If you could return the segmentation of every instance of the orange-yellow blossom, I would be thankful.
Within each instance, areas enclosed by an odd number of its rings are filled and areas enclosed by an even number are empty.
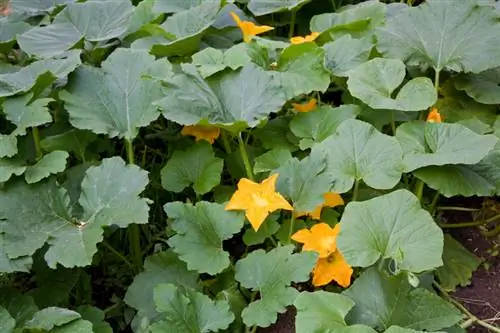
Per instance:
[[[319,205],[311,212],[302,212],[296,213],[296,217],[299,217],[307,215],[311,217],[312,219],[319,220],[321,215],[321,212],[324,207],[329,207],[333,208],[339,206],[344,205],[345,203],[341,196],[337,193],[333,192],[328,192],[323,195],[324,197],[324,203]]]
[[[8,4],[1,6],[0,4],[0,15],[4,16],[8,16],[12,13],[12,9],[10,5],[10,2],[6,3]]]
[[[308,42],[312,42],[321,34],[317,32],[312,32],[311,34],[303,37],[299,36],[290,38],[291,45],[292,44],[300,44]]]
[[[320,223],[313,226],[310,230],[306,229],[300,230],[293,235],[292,239],[300,243],[304,243],[302,251],[314,251],[318,253],[319,257],[313,270],[313,285],[318,287],[328,284],[333,281],[335,281],[344,288],[350,285],[353,269],[346,261],[336,246],[336,239],[340,229],[339,223],[333,228],[325,223]]]
[[[216,127],[212,126],[198,125],[187,125],[189,126],[184,126],[182,130],[181,129],[181,134],[186,136],[190,135],[195,137],[197,141],[201,140],[205,140],[212,144],[213,144],[215,140],[219,137],[220,133],[220,129]]]
[[[308,102],[304,104],[292,103],[292,105],[297,112],[308,112],[313,110],[316,109],[317,105],[317,100],[314,98]]]
[[[432,123],[440,123],[442,122],[442,118],[440,113],[438,112],[437,108],[432,108],[430,113],[429,113],[427,118],[427,122]]]
[[[246,210],[246,218],[247,218],[255,231],[257,231],[269,214],[280,209],[293,210],[293,207],[288,203],[284,197],[275,190],[276,181],[279,175],[278,174],[274,174],[269,177],[260,183],[256,183],[248,179],[244,178],[240,179],[237,190],[233,195],[228,204],[226,205],[225,210]]]
[[[252,22],[248,21],[243,21],[239,18],[237,14],[233,12],[229,12],[234,20],[242,31],[243,37],[244,42],[248,43],[251,41],[252,37],[269,31],[274,29],[273,27],[262,25],[264,26],[259,26]]]

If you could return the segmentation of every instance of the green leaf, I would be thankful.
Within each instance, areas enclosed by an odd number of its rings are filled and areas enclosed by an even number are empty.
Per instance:
[[[405,173],[422,167],[434,165],[439,166],[449,164],[476,164],[490,152],[498,141],[498,138],[493,135],[478,135],[464,126],[459,124],[439,123],[428,123],[419,121],[405,123],[398,127],[395,136],[401,145],[403,152],[403,157],[405,168]]]
[[[3,53],[7,53],[11,51],[15,41],[16,41],[17,35],[21,34],[30,29],[32,27],[27,23],[21,22],[0,21],[0,51]]]
[[[41,140],[41,146],[45,151],[52,152],[58,150],[64,150],[69,152],[73,152],[78,158],[79,160],[84,161],[86,160],[86,150],[89,145],[97,140],[98,136],[91,132],[86,130],[80,130],[72,129],[67,131],[60,134],[48,136]]]
[[[6,119],[15,124],[17,128],[12,134],[15,135],[26,135],[26,129],[39,126],[53,121],[47,105],[54,100],[50,98],[37,99],[31,103],[30,102],[33,97],[33,94],[29,94],[7,98],[3,104],[3,109]]]
[[[26,182],[29,184],[37,183],[43,179],[49,177],[50,175],[59,173],[64,171],[66,167],[67,161],[69,154],[64,151],[54,151],[44,156],[35,164],[26,167],[25,176]]]
[[[144,271],[135,276],[134,280],[127,290],[124,300],[128,305],[138,310],[137,317],[139,321],[146,321],[147,325],[157,319],[159,315],[156,310],[156,306],[153,300],[153,291],[155,286],[161,283],[171,283],[177,286],[197,289],[198,274],[188,270],[185,263],[179,259],[175,253],[171,250],[159,252],[147,257],[144,263]]]
[[[62,91],[59,96],[64,102],[70,116],[70,122],[75,128],[92,130],[95,134],[106,134],[110,137],[123,137],[130,140],[136,137],[140,127],[146,126],[157,118],[159,113],[151,103],[161,97],[161,84],[153,80],[143,79],[144,75],[149,74],[151,70],[169,70],[169,65],[162,66],[161,60],[155,61],[154,57],[150,55],[145,51],[136,51],[122,48],[114,51],[102,64],[101,69],[88,66],[83,66],[77,70],[67,91]]]
[[[11,0],[12,10],[15,12],[19,12],[31,16],[35,16],[49,12],[53,11],[57,6],[59,6],[76,1],[77,0]]]
[[[4,250],[4,243],[1,226],[0,227],[0,273],[26,272],[26,273],[30,272],[31,264],[32,266],[32,261],[31,257],[21,257],[14,259],[10,259],[7,255]]]
[[[293,137],[293,133],[289,129],[290,117],[278,117],[267,122],[264,126],[260,128],[256,128],[253,134],[261,143],[264,148],[269,149],[281,149],[288,150],[292,152],[297,150],[298,148],[296,143],[297,139]]]
[[[25,327],[26,329],[37,330],[51,331],[55,326],[61,326],[81,318],[80,313],[67,309],[54,307],[50,307],[39,311],[40,312],[35,313],[32,319],[26,323]]]
[[[4,97],[13,95],[30,90],[36,85],[37,89],[41,91],[44,88],[51,85],[56,79],[64,78],[81,64],[79,51],[72,51],[65,54],[65,59],[52,59],[40,60],[20,69],[19,71],[11,73],[0,74],[0,97]]]
[[[29,186],[21,182],[12,183],[0,193],[0,215],[5,221],[3,225],[4,239],[4,249],[10,259],[31,255],[46,243],[50,245],[44,257],[49,267],[55,268],[58,263],[66,267],[82,266],[89,265],[97,249],[96,244],[102,240],[103,227],[113,225],[125,227],[132,223],[148,223],[148,200],[137,197],[145,188],[148,182],[147,173],[134,165],[126,166],[119,156],[103,160],[100,166],[89,168],[82,182],[82,191],[79,202],[83,210],[83,216],[70,216],[70,201],[65,190],[57,186],[54,179]]]
[[[446,122],[452,123],[472,118],[476,118],[485,123],[491,125],[495,122],[496,116],[496,105],[487,105],[478,103],[463,93],[459,92],[443,98],[439,98],[435,106],[439,111]]]
[[[261,16],[283,11],[297,11],[301,7],[306,4],[312,0],[279,0],[269,1],[255,0],[251,0],[248,4],[248,9],[256,16]]]
[[[55,327],[52,331],[51,329],[50,333],[86,333],[93,332],[93,328],[92,324],[88,321],[79,319],[79,320],[74,321],[67,324],[63,326]]]
[[[17,139],[15,135],[8,135],[0,134],[0,158],[11,157],[12,157],[17,154],[18,151],[17,146]]]
[[[500,65],[500,28],[495,11],[489,5],[479,5],[479,1],[469,0],[453,3],[447,1],[431,0],[417,7],[411,7],[387,19],[386,25],[377,31],[377,49],[388,57],[400,59],[411,64],[423,63],[432,66],[437,72],[446,69],[461,72],[472,72],[477,73]]]
[[[393,325],[418,330],[435,331],[445,327],[450,327],[462,319],[461,313],[451,304],[435,294],[423,288],[413,288],[408,282],[408,278],[405,273],[390,277],[384,275],[375,268],[370,268],[361,274],[350,288],[343,293],[355,302],[355,306],[348,316],[348,321],[363,324],[383,331]]]
[[[429,187],[439,191],[443,196],[450,197],[459,195],[468,197],[471,196],[491,196],[496,194],[500,194],[500,174],[498,170],[500,163],[500,147],[497,145],[487,156],[478,163],[473,165],[453,165],[431,166],[418,169],[413,172],[415,176],[425,182]]]
[[[11,317],[9,313],[4,307],[0,306],[0,328],[1,332],[8,333],[12,333],[16,325],[15,319]]]
[[[175,13],[191,9],[193,7],[200,5],[201,3],[213,1],[214,0],[178,0],[160,1],[156,0],[154,6],[154,11],[157,13]]]
[[[500,104],[500,67],[492,69],[476,74],[469,74],[458,77],[455,81],[455,86],[458,90],[462,90],[466,92],[468,96],[480,103],[487,104]]]
[[[272,71],[271,74],[284,91],[287,99],[303,94],[308,94],[314,91],[324,92],[330,84],[330,75],[323,65],[324,61],[324,50],[312,43],[305,43],[297,45],[291,45],[283,50],[278,60],[278,64],[276,71]]]
[[[218,49],[210,48],[203,49],[202,51],[195,53],[192,57],[192,63],[196,65],[202,77],[206,78],[223,70],[228,67],[235,70],[252,62],[252,58],[248,53],[252,50],[253,44],[249,45],[245,43],[241,43],[235,45],[228,50],[224,51]]]
[[[77,308],[78,313],[82,316],[82,319],[86,320],[92,323],[93,333],[113,333],[112,327],[105,321],[105,312],[95,307],[88,305],[84,305]]]
[[[338,237],[337,244],[349,265],[360,267],[367,267],[373,265],[380,259],[391,258],[395,263],[397,269],[406,270],[417,273],[432,269],[442,265],[443,233],[426,210],[422,209],[418,198],[407,190],[399,190],[362,202],[352,202],[347,205],[341,219],[342,230]]]
[[[161,171],[161,178],[162,186],[167,190],[179,193],[183,191],[188,186],[192,185],[197,195],[202,195],[210,191],[220,183],[220,178],[223,167],[223,159],[216,158],[211,145],[207,142],[200,142],[184,151],[175,151],[165,166]]]
[[[285,312],[287,306],[291,305],[295,300],[299,294],[295,288],[290,287],[291,282],[306,282],[309,278],[309,274],[315,264],[317,257],[316,253],[312,252],[305,252],[296,254],[292,254],[294,247],[293,245],[278,247],[268,252],[261,250],[254,251],[236,263],[236,273],[235,278],[244,287],[256,291],[258,290],[260,294],[260,299],[251,303],[243,310],[242,315],[244,323],[248,326],[255,326],[266,327],[277,321],[277,314]]]
[[[334,184],[333,191],[340,193],[344,193],[350,190],[356,180],[362,180],[369,186],[376,189],[391,189],[399,182],[403,169],[401,148],[396,139],[378,132],[374,127],[367,123],[357,120],[348,119],[342,122],[338,127],[336,132],[325,140],[312,148],[312,154],[326,155],[327,161],[327,173],[329,173]]]
[[[383,333],[424,333],[424,331],[417,331],[412,329],[404,328],[397,326],[392,326]]]
[[[13,175],[19,176],[23,174],[25,172],[26,168],[25,162],[21,160],[18,158],[13,158],[11,159],[0,159],[0,182],[5,182],[9,180]]]
[[[489,125],[485,123],[478,119],[478,118],[474,117],[474,118],[465,119],[457,122],[459,124],[463,125],[476,133],[481,135],[486,134],[492,133],[493,132],[493,128]]]
[[[243,241],[247,246],[258,245],[264,243],[266,239],[270,238],[280,229],[280,225],[277,221],[276,223],[277,217],[272,215],[266,219],[261,228],[256,231],[252,228],[248,228],[245,232],[243,236]]]
[[[273,149],[261,155],[255,159],[254,168],[254,173],[259,173],[268,172],[277,169],[288,162],[288,161],[292,159],[292,156],[289,150],[283,149]]]
[[[316,143],[320,143],[336,132],[339,125],[344,121],[348,119],[354,119],[361,112],[361,108],[356,105],[345,104],[335,108],[327,105],[322,106],[312,111],[305,113],[297,113],[290,123],[290,129],[297,137],[301,139],[299,143],[300,149],[304,150],[313,147]]]
[[[341,35],[349,34],[355,37],[373,36],[375,28],[381,25],[385,21],[386,13],[386,5],[377,1],[362,2],[356,5],[349,5],[343,7],[335,13],[326,13],[317,15],[312,18],[310,24],[310,30],[322,33],[321,39],[332,40]]]
[[[23,327],[26,322],[31,319],[38,309],[31,297],[24,295],[19,291],[10,287],[1,286],[0,291],[0,306],[4,308],[9,312],[10,316],[14,318],[17,325],[17,327]]]
[[[348,72],[353,69],[369,60],[370,54],[373,47],[373,44],[369,38],[355,39],[348,35],[346,35],[322,46],[325,51],[325,68],[330,71],[333,75],[341,77],[348,76]]]
[[[286,100],[283,92],[268,73],[253,65],[248,65],[237,71],[227,71],[212,76],[205,80],[198,74],[194,65],[182,64],[183,72],[175,76],[163,90],[166,97],[154,103],[162,110],[165,118],[183,125],[190,125],[200,123],[218,125],[237,132],[243,130],[248,126],[255,127],[271,113],[279,111]]]
[[[189,55],[199,50],[201,40],[204,34],[215,21],[220,8],[220,1],[205,1],[199,5],[187,10],[176,13],[168,18],[160,27],[163,30],[175,38],[169,39],[162,37],[161,43],[155,42],[151,43],[151,53],[156,56],[178,56]]]
[[[200,333],[217,332],[228,327],[235,319],[234,315],[230,310],[228,302],[224,300],[214,301],[207,296],[193,290],[186,290],[184,294],[175,286],[171,284],[161,284],[154,288],[154,300],[157,306],[158,311],[166,313],[166,318],[163,320],[150,326],[150,333],[183,333],[187,332]]]
[[[244,215],[239,212],[229,211],[224,211],[224,206],[219,204],[201,201],[194,205],[179,202],[167,203],[164,207],[167,214],[173,220],[171,226],[177,234],[168,240],[168,244],[173,247],[174,252],[178,253],[181,260],[187,263],[188,269],[213,275],[219,273],[229,266],[230,262],[229,257],[229,253],[223,250],[223,241],[229,239],[243,228]]]
[[[402,87],[394,98],[392,98],[393,93],[402,83],[406,75],[406,67],[403,62],[397,59],[390,59],[376,58],[360,65],[348,73],[348,87],[351,94],[369,106],[375,109],[385,109],[405,111],[418,111],[426,109],[434,104],[437,100],[436,90],[431,80],[424,77],[419,77],[411,80]]]
[[[324,202],[324,194],[330,191],[332,184],[332,179],[330,174],[325,170],[326,166],[325,158],[317,155],[311,155],[300,161],[296,158],[291,159],[273,172],[279,174],[276,187],[278,191],[293,202],[293,207],[296,212],[312,212],[316,207]]]
[[[436,270],[436,274],[441,286],[448,291],[454,291],[457,286],[465,287],[470,284],[472,273],[478,268],[482,261],[476,256],[465,248],[450,235],[445,235],[444,241],[443,260],[444,265]]]
[[[29,54],[47,58],[59,55],[71,48],[84,37],[87,41],[97,42],[109,40],[120,36],[126,32],[134,9],[130,1],[110,0],[105,1],[90,1],[83,3],[71,3],[55,17],[53,23],[49,25],[41,27],[36,27],[24,33],[18,37],[18,42],[22,50]]]
[[[354,301],[343,295],[319,290],[315,292],[302,292],[297,298],[294,304],[297,309],[297,314],[295,323],[297,332],[350,333],[376,333],[373,329],[369,327],[361,325],[348,326],[345,321],[345,317],[354,305]]]

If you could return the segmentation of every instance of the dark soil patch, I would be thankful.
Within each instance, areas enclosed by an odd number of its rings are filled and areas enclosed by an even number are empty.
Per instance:
[[[273,325],[264,329],[260,329],[256,332],[261,333],[295,333],[295,319],[296,311],[293,306],[288,308],[286,312],[282,314],[278,317],[278,321]]]

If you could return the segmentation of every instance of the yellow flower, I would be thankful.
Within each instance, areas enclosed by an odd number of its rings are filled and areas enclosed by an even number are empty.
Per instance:
[[[323,204],[318,205],[312,212],[302,212],[296,213],[296,217],[299,217],[307,215],[311,217],[313,219],[319,220],[321,215],[322,208],[325,207],[329,207],[333,208],[345,204],[344,201],[341,196],[337,193],[332,192],[328,192],[323,195],[325,200]]]
[[[350,285],[353,271],[352,267],[346,262],[343,256],[339,251],[336,251],[326,258],[319,258],[313,270],[313,277],[312,284],[317,287],[323,286],[328,284],[333,281],[337,282],[341,286],[345,288]]]
[[[304,104],[302,104],[292,103],[292,105],[297,112],[307,112],[311,111],[315,109],[317,105],[317,100],[313,98],[308,102]]]
[[[333,228],[325,223],[320,223],[313,226],[310,230],[306,229],[300,230],[293,235],[291,239],[304,244],[301,251],[314,251],[318,253],[319,257],[313,270],[313,285],[318,287],[328,284],[334,280],[343,287],[349,287],[353,270],[351,266],[346,262],[342,254],[336,247],[336,239],[340,229],[339,223]]]
[[[215,140],[219,137],[220,133],[220,129],[216,127],[212,126],[198,125],[191,125],[187,126],[184,126],[182,130],[181,129],[181,134],[186,136],[190,135],[195,137],[197,141],[201,140],[205,140],[212,144],[213,144]]]
[[[438,112],[437,108],[432,108],[431,112],[429,113],[427,118],[427,122],[432,123],[440,123],[442,122],[442,118],[440,113]]]
[[[302,229],[296,232],[291,238],[297,242],[304,243],[302,251],[315,251],[319,253],[319,258],[326,258],[332,253],[336,251],[336,239],[338,234],[340,230],[340,226],[338,224],[332,229],[328,224],[324,223],[318,223],[313,226],[310,230],[306,229]]]
[[[250,42],[252,37],[269,31],[274,29],[273,27],[267,26],[258,26],[252,22],[248,21],[243,21],[239,18],[237,14],[233,12],[230,12],[230,13],[234,20],[242,31],[243,37],[244,42],[248,43]]]
[[[289,204],[283,196],[275,191],[276,181],[279,175],[277,174],[273,174],[259,184],[245,178],[241,179],[238,184],[238,188],[226,206],[224,210],[245,210],[247,218],[255,231],[257,231],[269,214],[279,209],[293,210],[292,206]]]
[[[299,36],[295,37],[292,37],[290,40],[291,44],[300,44],[308,42],[312,42],[321,34],[317,32],[312,32],[311,34],[303,37]]]

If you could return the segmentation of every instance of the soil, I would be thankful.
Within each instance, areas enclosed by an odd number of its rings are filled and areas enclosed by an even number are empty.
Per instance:
[[[473,275],[470,286],[458,289],[452,296],[459,301],[473,314],[480,319],[488,322],[493,325],[500,326],[500,255],[493,256],[490,251],[496,247],[500,250],[500,236],[493,238],[486,238],[481,234],[477,228],[462,228],[458,229],[453,229],[450,233],[453,237],[459,241],[470,251],[483,260],[483,264],[479,268]],[[295,315],[296,311],[293,307],[289,307],[287,311],[279,316],[276,324],[264,329],[259,329],[257,333],[295,333]],[[440,218],[447,223],[457,223],[470,221],[474,218],[471,213],[461,212],[447,212]],[[482,204],[480,200],[463,200],[462,198],[461,202],[448,202],[447,204],[454,204],[458,206],[469,207],[478,207]],[[470,333],[486,333],[490,331],[480,326],[471,326],[466,330]],[[500,207],[500,201],[497,199],[496,204]]]

